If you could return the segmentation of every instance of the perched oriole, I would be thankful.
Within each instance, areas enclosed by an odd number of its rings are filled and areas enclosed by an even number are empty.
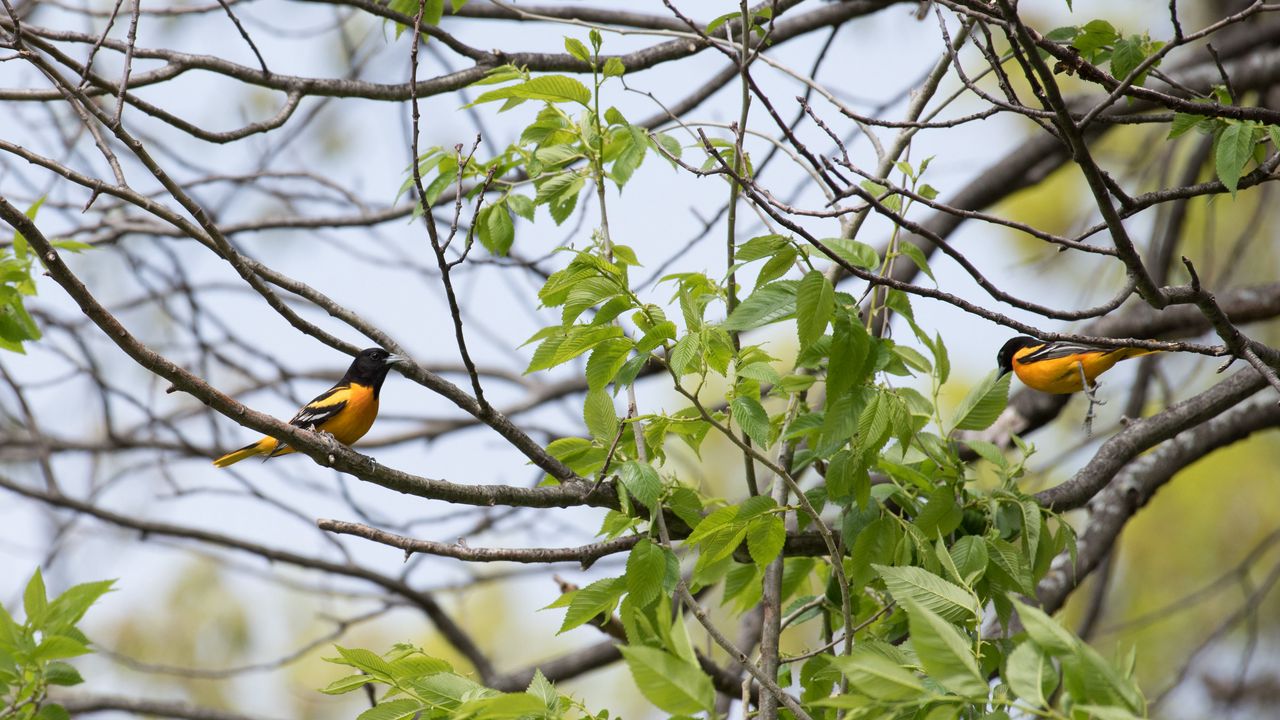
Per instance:
[[[350,445],[363,436],[371,427],[378,413],[380,390],[392,365],[402,360],[401,356],[393,355],[380,348],[368,348],[359,353],[345,374],[336,385],[309,402],[290,420],[290,424],[306,429],[329,434],[340,443]],[[214,460],[214,465],[220,468],[228,466],[248,457],[262,455],[265,459],[295,451],[269,436]]]
[[[1084,381],[1092,388],[1097,377],[1120,361],[1159,351],[1131,348],[1108,348],[1068,342],[1046,342],[1027,336],[1019,336],[1011,339],[1000,349],[997,358],[1001,376],[1012,371],[1027,386],[1046,393],[1063,394],[1085,391]]]

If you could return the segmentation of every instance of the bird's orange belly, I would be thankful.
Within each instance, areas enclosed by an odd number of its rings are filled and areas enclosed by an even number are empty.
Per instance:
[[[1066,357],[1026,364],[1015,364],[1014,371],[1025,384],[1046,393],[1063,394],[1079,392],[1085,388],[1082,379],[1086,379],[1092,385],[1097,376],[1110,367],[1114,362],[1098,362],[1099,358],[1085,356],[1083,360],[1079,357]],[[1081,365],[1084,369],[1082,378]]]
[[[344,445],[351,445],[365,435],[372,426],[378,411],[378,400],[374,398],[373,393],[369,392],[353,392],[349,398],[347,407],[335,417],[322,425],[322,430],[331,434]]]

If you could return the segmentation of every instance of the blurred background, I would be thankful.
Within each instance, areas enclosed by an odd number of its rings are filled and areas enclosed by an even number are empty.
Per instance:
[[[554,576],[579,585],[619,572],[620,555],[589,568],[467,564],[328,535],[315,527],[317,517],[360,521],[416,537],[481,547],[570,546],[592,541],[604,511],[477,509],[407,498],[326,470],[298,455],[216,471],[209,459],[257,437],[140,369],[88,323],[58,287],[43,277],[29,306],[46,334],[23,354],[0,354],[0,476],[13,485],[44,488],[47,462],[63,492],[130,518],[216,532],[246,543],[369,568],[432,593],[503,670],[514,670],[605,639],[589,625],[557,637],[561,611],[538,611],[561,594]],[[119,578],[83,625],[101,651],[78,662],[91,693],[189,701],[263,718],[352,718],[368,705],[361,694],[330,698],[315,691],[344,673],[323,661],[335,643],[381,650],[407,640],[466,667],[417,608],[361,580],[266,561],[258,554],[126,528],[0,489],[0,602],[12,608],[37,564],[54,592],[87,580]],[[279,129],[222,144],[200,140],[129,106],[124,121],[227,231],[241,252],[324,293],[390,334],[422,362],[466,387],[432,250],[400,191],[411,162],[408,103],[311,95]],[[1093,641],[1107,656],[1136,647],[1138,674],[1150,698],[1173,688],[1158,717],[1248,717],[1280,699],[1280,600],[1269,590],[1280,570],[1280,437],[1272,430],[1209,456],[1166,486],[1129,526],[1109,567],[1078,590],[1065,615],[1068,624],[1090,623]],[[257,409],[284,418],[342,374],[350,359],[293,330],[212,253],[107,196],[82,213],[90,193],[10,152],[0,153],[0,194],[25,208],[46,197],[37,219],[46,234],[93,244],[68,264],[132,332],[161,352]],[[587,244],[600,213],[588,196],[563,226],[539,209],[535,223],[518,220],[510,259],[475,251],[455,277],[471,345],[491,400],[540,441],[582,433],[581,396],[556,389],[581,377],[581,366],[524,376],[531,349],[520,345],[553,317],[537,306],[540,275],[564,265],[557,247]],[[777,64],[812,77],[857,111],[887,119],[901,117],[912,89],[943,52],[938,17],[902,2],[780,44],[766,52]],[[272,73],[395,84],[408,79],[410,35],[350,2],[230,2]],[[650,155],[623,192],[608,188],[613,238],[634,248],[642,264],[631,277],[653,280],[672,269],[722,273],[726,184],[717,177],[693,177]],[[542,474],[489,429],[469,426],[458,408],[393,373],[384,390],[380,420],[361,446],[383,464],[458,483],[536,484]],[[1055,307],[1086,308],[1111,298],[1125,281],[1121,267],[1101,256],[1068,253],[1012,231],[974,222],[963,224],[950,240],[1007,291]],[[1279,275],[1273,188],[1191,201],[1181,246],[1213,288],[1271,282]],[[20,97],[50,87],[27,63],[0,62],[0,139],[91,175],[110,179],[112,173],[66,104]],[[933,156],[925,178],[945,200],[1040,130],[1023,118],[1001,113],[983,121],[919,133],[909,153],[913,163]],[[194,70],[136,90],[136,96],[210,132],[226,132],[277,115],[285,95]],[[142,8],[137,45],[223,58],[254,69],[259,61],[219,5],[183,1]],[[1035,433],[1030,491],[1063,481],[1119,426],[1130,366],[1108,373],[1092,440],[1079,430],[1086,406],[1077,398],[1054,424]],[[512,141],[537,111],[532,102],[499,114],[496,105],[465,108],[478,92],[468,89],[422,98],[422,146],[481,143],[477,156],[489,157]],[[1116,126],[1096,144],[1099,159],[1132,193],[1162,187],[1198,145],[1194,136],[1166,144],[1166,125]],[[941,303],[915,300],[917,322],[942,334],[955,368],[942,398],[953,404],[989,369],[1010,331]],[[662,112],[726,67],[723,55],[707,50],[608,84],[607,101],[634,122]],[[1073,235],[1097,220],[1083,178],[1071,165],[999,203],[994,212],[1051,232]],[[1124,32],[1169,38],[1168,2],[1024,1],[1020,13],[1042,31],[1103,17]],[[471,47],[561,53],[565,35],[586,41],[584,26],[447,16],[440,26]],[[653,715],[617,664],[560,685],[590,706],[629,718]],[[1162,357],[1147,412],[1195,393],[1216,381],[1211,358]],[[70,33],[102,34],[113,2],[36,2],[25,22]],[[683,478],[713,493],[740,493],[741,480],[725,446],[710,438],[701,455],[673,459]],[[812,209],[826,202],[799,166],[780,155],[759,176],[779,199]],[[739,87],[730,81],[682,118],[725,138],[739,111]],[[759,64],[756,77],[788,119],[805,87],[785,71]],[[875,166],[869,143],[818,94],[811,101],[863,167]],[[932,263],[938,287],[982,304],[995,305],[957,265],[939,256]],[[472,64],[435,40],[422,46],[420,78],[449,74]],[[667,40],[660,31],[604,32],[605,53],[625,53]],[[1229,2],[1182,2],[1182,24],[1197,29],[1226,13]],[[642,411],[677,410],[685,404],[660,383],[640,383]],[[371,344],[313,305],[290,300],[303,316],[353,343]],[[738,8],[735,2],[677,4],[702,23]],[[758,332],[780,358],[793,352],[794,332],[783,326]],[[160,191],[145,169],[120,154],[124,171],[140,192]],[[1140,243],[1156,232],[1156,212],[1144,212],[1127,223]],[[105,77],[119,77],[123,55],[102,50],[93,67]],[[796,131],[821,153],[834,151],[822,130],[806,121]],[[858,239],[881,246],[891,228],[873,217]],[[643,298],[669,305],[672,286],[644,281]],[[987,106],[964,94],[943,115],[957,117]],[[776,137],[777,129],[757,105],[749,125]],[[166,61],[138,55],[132,73],[156,72]],[[820,238],[840,234],[835,220],[808,220]],[[741,239],[768,232],[748,211]],[[1250,329],[1254,338],[1276,344],[1275,323]],[[628,3],[633,10],[671,17],[661,3]],[[120,41],[128,30],[126,6],[109,36]],[[753,136],[747,150],[760,159],[772,145]],[[1030,323],[1038,318],[1001,305],[997,310]],[[967,46],[961,60],[977,69],[982,58]],[[962,88],[949,73],[939,98]],[[807,1],[794,14],[827,6]]]

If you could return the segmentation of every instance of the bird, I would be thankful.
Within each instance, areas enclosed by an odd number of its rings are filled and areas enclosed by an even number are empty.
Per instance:
[[[1160,351],[1128,347],[1110,348],[1071,342],[1047,342],[1028,336],[1017,336],[1006,342],[997,354],[1000,378],[1012,371],[1027,386],[1038,391],[1055,394],[1065,394],[1085,391],[1091,394],[1097,378],[1120,361]]]
[[[367,348],[359,353],[341,379],[332,387],[308,403],[288,422],[292,425],[324,434],[345,445],[350,445],[366,434],[377,416],[381,388],[392,366],[405,360],[402,356],[392,354],[382,348]],[[255,442],[217,458],[213,463],[217,468],[223,468],[252,456],[264,456],[264,461],[273,457],[294,452],[294,449],[267,435]]]

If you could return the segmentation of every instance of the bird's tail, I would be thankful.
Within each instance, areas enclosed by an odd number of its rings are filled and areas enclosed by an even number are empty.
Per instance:
[[[1121,348],[1116,351],[1119,360],[1125,360],[1161,352],[1161,350],[1154,350],[1138,348]]]
[[[265,437],[260,440],[220,457],[212,462],[217,468],[223,468],[249,457],[257,455],[265,455],[269,457],[277,450],[277,441],[270,437]]]

